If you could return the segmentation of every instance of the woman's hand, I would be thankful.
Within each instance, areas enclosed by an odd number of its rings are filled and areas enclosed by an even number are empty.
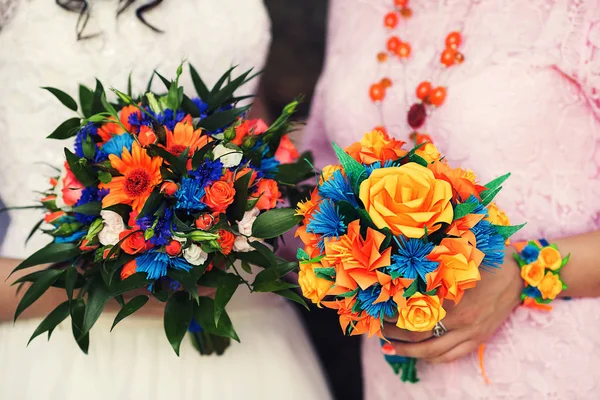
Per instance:
[[[457,306],[447,300],[444,304],[448,314],[442,322],[449,332],[438,338],[432,337],[432,332],[411,332],[397,328],[393,322],[385,322],[383,332],[384,336],[392,341],[391,346],[386,346],[386,355],[394,351],[398,355],[424,359],[430,362],[450,362],[460,358],[477,349],[479,345],[489,339],[520,303],[520,295],[523,288],[523,282],[520,276],[520,270],[509,248],[505,254],[504,264],[499,270],[487,271],[481,270],[482,279],[478,282],[476,287],[466,291],[462,300]]]

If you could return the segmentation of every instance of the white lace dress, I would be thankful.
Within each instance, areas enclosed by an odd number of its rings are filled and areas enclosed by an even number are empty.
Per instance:
[[[26,205],[36,200],[33,191],[45,187],[51,170],[37,163],[44,162],[60,166],[63,143],[43,139],[71,114],[40,86],[53,86],[75,95],[80,82],[93,86],[95,76],[108,86],[125,87],[129,72],[133,71],[133,89],[143,90],[153,68],[171,76],[182,59],[190,60],[210,84],[230,66],[239,64],[241,68],[262,67],[270,40],[268,16],[261,0],[168,0],[146,15],[149,22],[164,30],[165,34],[155,34],[136,19],[134,9],[138,2],[116,21],[117,0],[91,0],[92,13],[86,33],[102,32],[100,37],[76,42],[75,26],[78,15],[61,10],[52,0],[0,0],[0,197],[6,205]],[[41,336],[26,349],[27,340],[39,322],[34,320],[0,324],[0,399],[110,399],[271,399],[326,399],[330,396],[319,365],[294,309],[276,296],[244,293],[241,288],[227,308],[243,344],[234,343],[223,357],[200,357],[186,339],[180,359],[176,357],[164,335],[162,318],[131,317],[109,334],[114,315],[102,316],[92,331],[89,356],[82,354],[73,340],[69,323],[59,326],[48,344]],[[24,239],[40,216],[36,210],[11,212],[11,223],[0,251],[0,256],[22,258],[45,243],[43,237],[34,237],[26,249]],[[192,88],[187,76],[182,83]],[[9,290],[3,282],[0,290]]]

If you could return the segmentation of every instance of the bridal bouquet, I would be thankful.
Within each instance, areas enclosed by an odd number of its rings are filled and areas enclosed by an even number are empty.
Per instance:
[[[65,161],[59,176],[51,179],[51,187],[43,191],[40,208],[47,210],[45,216],[31,233],[41,229],[52,241],[25,260],[12,272],[48,263],[53,266],[21,277],[15,283],[31,283],[17,307],[15,319],[51,287],[64,288],[66,301],[49,314],[34,332],[31,339],[45,332],[49,334],[70,315],[74,337],[82,350],[87,353],[90,331],[109,300],[116,299],[122,307],[115,318],[113,326],[143,307],[151,296],[165,303],[164,322],[166,336],[177,354],[187,331],[201,353],[222,352],[231,339],[239,340],[226,311],[226,306],[239,285],[243,284],[257,292],[272,292],[302,303],[302,299],[292,289],[297,286],[281,280],[297,266],[274,257],[276,238],[296,225],[299,220],[292,208],[278,208],[300,180],[311,174],[304,161],[293,164],[300,157],[286,135],[290,127],[289,119],[298,102],[290,103],[270,127],[260,120],[249,120],[244,116],[249,106],[237,106],[243,98],[234,96],[236,89],[249,80],[249,71],[233,78],[231,69],[209,90],[191,65],[190,72],[198,96],[190,99],[178,84],[182,69],[180,65],[175,80],[170,81],[156,73],[165,85],[165,94],[148,92],[139,97],[113,89],[117,103],[108,102],[102,83],[97,81],[95,91],[80,86],[80,108],[68,94],[53,88],[46,88],[69,108],[82,114],[63,122],[48,138],[55,139],[74,139],[74,148],[65,148]],[[200,296],[198,287],[216,288],[215,296]],[[252,272],[250,264],[265,268],[247,281]]]
[[[300,265],[299,281],[303,294],[313,302],[337,310],[342,330],[349,335],[376,335],[385,340],[381,330],[385,319],[395,321],[399,328],[418,332],[432,330],[445,316],[444,301],[459,302],[466,290],[475,286],[480,277],[480,268],[499,268],[503,261],[506,240],[522,226],[509,226],[507,217],[492,201],[509,175],[502,176],[485,185],[479,185],[473,172],[460,168],[453,168],[445,162],[433,144],[426,141],[407,151],[403,149],[404,143],[389,137],[381,131],[375,130],[344,150],[333,144],[340,163],[324,168],[309,199],[298,204],[297,213],[304,219],[297,233],[306,247],[297,251]],[[386,357],[397,375],[402,371],[401,380],[416,382],[415,360],[401,357]]]

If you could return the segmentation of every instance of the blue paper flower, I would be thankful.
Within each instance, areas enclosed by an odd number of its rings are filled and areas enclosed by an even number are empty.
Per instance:
[[[401,277],[412,279],[419,277],[426,282],[426,274],[435,271],[438,267],[439,263],[428,259],[427,257],[435,247],[433,243],[425,243],[419,239],[407,239],[401,235],[400,239],[394,238],[399,247],[396,253],[391,256],[392,264],[386,269],[394,279]]]
[[[483,252],[485,255],[481,264],[481,267],[486,268],[499,268],[502,264],[504,259],[505,241],[504,237],[498,234],[493,225],[488,220],[482,220],[471,229],[471,230],[475,236],[477,249]]]
[[[396,165],[393,160],[386,160],[382,166],[381,161],[377,161],[371,164],[362,164],[365,166],[366,170],[367,178],[371,175],[374,170],[382,168],[388,168],[396,166]]]
[[[330,199],[335,202],[340,201],[346,201],[350,203],[355,207],[359,207],[354,193],[347,179],[340,170],[335,170],[331,178],[321,184],[318,189],[319,195],[325,199]]]
[[[395,315],[397,311],[397,305],[393,299],[391,298],[383,302],[375,303],[380,294],[382,289],[381,285],[375,285],[365,290],[359,290],[357,294],[357,300],[361,309],[371,316],[378,319],[382,319],[385,317],[391,317]]]
[[[136,272],[147,272],[147,279],[153,280],[166,276],[168,268],[180,270],[188,271],[193,267],[186,260],[180,257],[169,257],[166,253],[158,251],[150,251],[139,256],[136,260],[137,267]]]
[[[128,133],[124,133],[119,135],[115,135],[102,146],[102,152],[108,155],[112,154],[121,157],[124,148],[131,152],[134,140],[132,136]]]
[[[307,232],[322,235],[322,237],[317,246],[322,250],[324,249],[324,243],[323,238],[334,237],[338,237],[346,232],[346,226],[343,220],[334,204],[331,200],[325,200],[320,203],[319,210],[314,213],[311,220],[307,225]]]
[[[201,200],[205,194],[205,187],[201,181],[193,178],[183,178],[179,189],[175,193],[175,197],[177,200],[175,207],[177,209],[189,211],[199,211],[207,207]]]
[[[527,264],[528,264],[532,263],[538,259],[539,253],[540,252],[539,248],[533,245],[529,244],[522,249],[521,254],[520,254]]]
[[[524,294],[528,297],[535,298],[537,298],[541,297],[541,293],[537,287],[536,287],[529,286],[524,289],[523,294]]]

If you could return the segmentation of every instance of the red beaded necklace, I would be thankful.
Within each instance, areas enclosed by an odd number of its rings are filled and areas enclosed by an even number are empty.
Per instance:
[[[444,85],[434,87],[430,81],[421,81],[415,91],[417,101],[408,108],[406,121],[411,130],[410,138],[418,142],[423,142],[419,138],[430,140],[428,136],[417,132],[426,122],[428,111],[441,106],[446,99],[447,89]],[[459,31],[452,31],[446,35],[444,50],[440,54],[439,62],[446,69],[462,63],[466,58],[459,50],[463,40],[462,35]],[[410,43],[402,40],[395,34],[388,38],[386,45],[387,51],[377,53],[377,62],[382,63],[388,62],[390,57],[395,57],[404,64],[410,57],[412,50]],[[394,10],[384,14],[384,26],[390,31],[396,30],[399,26],[401,18],[408,19],[413,15],[412,10],[409,6],[409,0],[393,0]],[[386,90],[393,84],[390,78],[384,76],[380,81],[371,85],[369,89],[369,97],[379,107],[386,97]],[[377,128],[386,132],[386,128],[382,125]]]

